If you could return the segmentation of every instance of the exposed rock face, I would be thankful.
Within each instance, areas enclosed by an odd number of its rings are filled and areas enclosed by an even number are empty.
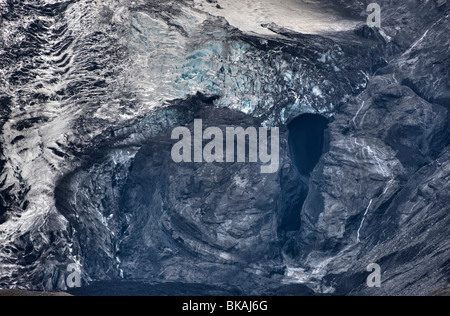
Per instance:
[[[380,295],[429,294],[448,285],[450,278],[448,218],[450,162],[449,90],[449,3],[445,1],[413,1],[395,4],[382,0],[383,22],[381,31],[364,27],[366,2],[352,1],[326,9],[344,12],[362,24],[352,32],[334,32],[322,35],[302,35],[274,24],[264,25],[274,36],[244,34],[221,19],[192,8],[191,2],[129,1],[49,1],[46,6],[25,2],[2,1],[0,118],[2,159],[0,163],[0,287],[40,290],[66,290],[67,264],[78,263],[84,284],[100,281],[174,282],[205,285],[205,293],[260,294],[305,294],[320,293]],[[258,163],[174,163],[170,155],[174,141],[169,138],[173,127],[186,126],[192,130],[196,118],[202,118],[206,126],[280,127],[280,169],[275,174],[262,174]],[[289,138],[288,124],[304,113],[320,115],[329,127],[317,141],[324,141],[323,155],[306,171],[299,167],[294,146],[308,148],[303,138]],[[369,289],[366,285],[368,264],[379,263],[383,272],[383,288]]]
[[[304,258],[311,263],[311,269],[316,268],[318,260],[326,262],[328,257],[337,254],[320,274],[329,274],[326,279],[332,287],[337,285],[339,293],[368,294],[413,294],[425,293],[436,284],[447,285],[449,280],[449,235],[444,231],[448,223],[448,207],[442,202],[448,199],[447,193],[449,129],[448,112],[450,103],[445,95],[450,91],[446,73],[448,72],[448,39],[445,43],[430,44],[434,37],[448,29],[448,11],[442,10],[446,3],[429,3],[425,15],[432,10],[437,14],[423,31],[422,35],[404,52],[392,58],[388,66],[378,71],[371,77],[366,90],[351,101],[343,104],[330,127],[331,138],[330,149],[314,172],[311,183],[311,192],[303,208],[301,234],[298,239],[301,249],[306,249]],[[368,290],[364,283],[367,274],[362,273],[370,262],[376,262],[385,267],[383,278],[385,282],[381,290]],[[401,47],[404,43],[400,40],[397,45]],[[391,40],[396,43],[398,35]],[[412,13],[418,9],[413,6]]]
[[[278,173],[265,175],[261,174],[259,165],[238,163],[226,164],[184,163],[177,165],[170,157],[171,145],[166,143],[155,141],[143,147],[136,157],[122,200],[122,211],[130,216],[129,221],[139,223],[128,228],[121,244],[122,267],[134,278],[142,277],[142,270],[147,272],[146,278],[157,275],[164,279],[177,281],[180,277],[190,282],[197,282],[202,279],[207,284],[218,267],[210,268],[211,263],[235,264],[264,263],[271,260],[280,259],[280,245],[277,228],[285,208],[290,206],[282,203],[282,193],[281,180]],[[210,110],[203,114],[211,126],[223,127],[242,124],[244,128],[256,125],[251,118],[225,110]],[[283,182],[292,191],[298,186],[298,182]],[[283,150],[282,163],[289,159],[286,156],[287,151]],[[294,172],[287,168],[283,171],[287,174]],[[192,252],[197,256],[189,256]]]

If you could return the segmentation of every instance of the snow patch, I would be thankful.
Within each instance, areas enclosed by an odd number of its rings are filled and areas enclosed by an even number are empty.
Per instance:
[[[288,0],[281,1],[275,0],[261,0],[257,1],[249,0],[228,0],[220,3],[221,9],[214,4],[210,4],[203,0],[194,0],[195,7],[216,16],[224,17],[230,24],[244,32],[261,34],[262,35],[276,35],[272,32],[261,25],[274,23],[280,26],[300,33],[309,34],[321,34],[327,32],[336,32],[354,29],[357,22],[344,19],[320,9],[317,2],[306,1]]]

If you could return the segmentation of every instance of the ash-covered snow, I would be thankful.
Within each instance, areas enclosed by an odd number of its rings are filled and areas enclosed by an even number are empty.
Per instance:
[[[354,29],[360,21],[343,16],[338,12],[332,12],[325,10],[323,2],[319,1],[287,0],[283,1],[271,0],[262,0],[258,1],[246,0],[224,0],[211,3],[205,0],[194,0],[195,7],[208,12],[216,16],[224,17],[233,26],[244,32],[273,36],[273,32],[263,26],[263,25],[272,23],[299,33],[308,34],[321,34],[329,32],[347,31]]]

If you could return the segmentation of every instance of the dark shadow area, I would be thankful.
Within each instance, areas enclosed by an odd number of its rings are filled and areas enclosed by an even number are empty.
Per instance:
[[[284,238],[289,239],[291,232],[297,233],[301,227],[301,216],[300,216],[303,205],[307,198],[309,189],[307,184],[303,182],[295,171],[295,167],[292,167],[292,174],[287,175],[283,178],[282,191],[283,210],[281,220],[278,231],[281,237]],[[286,182],[290,185],[285,184]]]
[[[6,222],[7,218],[6,214],[7,210],[5,206],[3,204],[1,200],[0,201],[0,225]]]
[[[2,224],[6,222],[8,218],[8,206],[12,201],[12,200],[10,192],[12,188],[12,187],[9,188],[5,190],[1,191],[0,192],[0,224]],[[2,162],[0,160],[0,172],[2,167]],[[0,186],[4,185],[4,183],[0,183]]]
[[[104,281],[100,282],[96,282],[86,287],[72,289],[67,292],[75,296],[114,296],[118,297],[147,296],[228,296],[242,296],[243,294],[239,289],[231,287],[222,287],[211,285],[199,284],[179,283],[173,282],[153,284],[136,281]]]
[[[182,283],[172,282],[154,284],[136,281],[104,281],[100,282],[95,282],[88,286],[80,288],[70,289],[67,292],[75,296],[107,296],[124,297],[143,296],[164,297],[168,296],[177,297],[186,296],[203,297],[207,296],[226,297],[239,297],[249,295],[240,289],[232,286],[223,285],[221,286],[201,284]],[[264,292],[263,296],[318,296],[308,286],[301,284],[293,284],[291,285],[283,285],[278,288],[268,289]]]
[[[284,179],[290,179],[289,185],[283,184],[283,196],[282,200],[286,203],[283,208],[283,213],[279,228],[280,237],[288,239],[294,233],[298,232],[301,227],[301,211],[309,193],[309,177],[319,161],[324,151],[324,147],[326,139],[325,135],[325,131],[328,127],[328,119],[320,115],[310,114],[306,114],[298,117],[288,124],[289,136],[289,148],[291,158],[300,176],[294,171],[292,174],[286,175]],[[285,253],[294,253],[295,249],[286,244],[285,249]]]
[[[0,96],[0,130],[2,130],[4,123],[9,119],[11,104],[11,97]],[[10,198],[8,190],[0,191],[0,225],[7,221],[7,203],[10,202]],[[0,174],[3,174],[4,169],[6,162],[4,159],[0,159]],[[3,144],[0,143],[0,158],[5,156],[2,148]],[[4,186],[6,179],[0,184],[0,188]]]
[[[303,176],[309,177],[322,156],[324,149],[325,135],[325,131],[328,127],[328,119],[320,115],[312,114],[305,114],[296,118],[288,125],[289,133],[289,142],[291,154],[294,162],[300,174]]]

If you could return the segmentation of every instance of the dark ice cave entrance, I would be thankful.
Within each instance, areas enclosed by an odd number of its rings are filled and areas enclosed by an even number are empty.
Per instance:
[[[302,176],[309,177],[312,172],[319,161],[324,151],[325,135],[325,131],[328,127],[328,119],[321,115],[313,114],[305,114],[296,118],[288,125],[289,135],[289,142],[291,154],[295,164],[299,172]]]
[[[289,201],[286,206],[279,228],[279,232],[282,237],[289,237],[289,232],[297,232],[301,226],[301,218],[300,213],[308,196],[309,190],[309,178],[311,173],[315,168],[326,148],[326,141],[327,137],[325,132],[328,127],[329,120],[321,115],[311,114],[306,114],[298,117],[288,124],[290,155],[292,160],[301,176],[298,186],[295,190],[295,193],[287,189],[286,198]],[[284,250],[287,253],[293,253],[295,247],[291,249],[288,245]]]

